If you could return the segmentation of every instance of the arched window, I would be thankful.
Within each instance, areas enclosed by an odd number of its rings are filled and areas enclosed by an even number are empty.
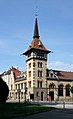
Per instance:
[[[49,89],[54,89],[55,87],[55,85],[53,83],[49,85]]]
[[[66,96],[70,96],[70,85],[68,85],[70,84],[66,85]]]
[[[58,87],[58,94],[59,96],[63,96],[63,84],[60,84]]]

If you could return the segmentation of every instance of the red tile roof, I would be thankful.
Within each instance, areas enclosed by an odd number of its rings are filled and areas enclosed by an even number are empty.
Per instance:
[[[47,50],[43,44],[40,39],[34,38],[31,43],[31,47],[29,46],[28,50],[32,48],[39,49],[40,49],[41,46],[41,50],[47,51]],[[40,44],[40,48],[39,46]]]
[[[47,70],[47,78],[53,79],[51,78],[53,78],[65,80],[73,80],[73,72],[61,71],[56,70],[52,70],[54,75],[54,77],[50,77],[49,73],[50,73],[51,70]]]

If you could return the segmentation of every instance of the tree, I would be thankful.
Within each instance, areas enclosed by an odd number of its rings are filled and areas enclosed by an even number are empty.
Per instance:
[[[0,103],[5,103],[7,99],[9,93],[9,89],[7,85],[0,76]]]

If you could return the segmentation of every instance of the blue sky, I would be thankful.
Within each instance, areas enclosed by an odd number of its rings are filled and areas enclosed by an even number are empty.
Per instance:
[[[17,67],[21,70],[25,71],[26,70],[26,66],[25,57],[20,55],[22,53],[26,50],[28,46],[31,42],[33,37],[34,23],[35,22],[36,6],[38,6],[37,8],[38,18],[38,22],[40,38],[43,43],[47,49],[52,51],[54,52],[48,55],[48,68],[52,69],[65,70],[69,71],[73,71],[73,0],[0,0],[0,73],[7,70],[13,66]]]

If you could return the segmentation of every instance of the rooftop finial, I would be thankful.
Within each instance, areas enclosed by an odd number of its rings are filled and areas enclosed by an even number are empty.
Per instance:
[[[37,14],[37,10],[38,6],[36,6],[36,18],[38,15]]]
[[[39,35],[38,26],[37,15],[38,17],[37,13],[37,9],[38,7],[36,5],[36,17],[35,22],[34,33],[33,38],[39,38],[40,36]]]

